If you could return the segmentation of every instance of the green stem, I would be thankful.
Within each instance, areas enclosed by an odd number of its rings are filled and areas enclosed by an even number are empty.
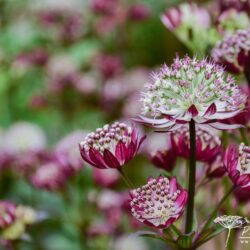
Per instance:
[[[244,141],[244,144],[248,146],[249,145],[247,136],[246,135],[244,128],[240,128],[240,130],[239,128],[241,136],[243,143]]]
[[[230,195],[235,189],[237,187],[233,186],[232,188],[228,190],[228,191],[218,204],[209,217],[201,232],[204,232],[209,226],[212,221],[216,215],[218,211],[220,208]]]
[[[185,232],[188,233],[192,232],[193,221],[194,217],[194,206],[195,188],[196,168],[196,137],[195,124],[194,120],[191,120],[189,124],[190,142],[190,151],[189,170],[189,175],[188,194],[188,200],[186,218]]]
[[[135,186],[134,185],[130,180],[126,173],[123,171],[122,167],[117,169],[121,176],[124,181],[125,182],[129,189],[135,189]]]

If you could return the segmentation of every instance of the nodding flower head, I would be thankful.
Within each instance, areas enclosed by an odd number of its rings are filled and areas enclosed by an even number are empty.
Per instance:
[[[123,123],[116,122],[110,125],[104,125],[104,127],[96,129],[96,131],[91,133],[87,135],[84,141],[80,142],[80,150],[82,158],[91,165],[95,167],[104,169],[107,168],[118,168],[120,167],[129,161],[135,156],[139,149],[141,144],[146,137],[140,137],[138,131],[135,127],[131,127]]]
[[[250,188],[250,146],[245,146],[243,142],[239,146],[239,147],[232,145],[228,147],[225,153],[224,162],[224,164],[230,177],[235,185],[239,187],[246,188]]]
[[[225,73],[223,68],[205,59],[200,61],[195,58],[192,59],[187,56],[183,59],[176,58],[171,66],[164,65],[158,73],[153,74],[153,82],[146,85],[146,90],[142,95],[143,109],[143,113],[137,121],[150,126],[158,130],[169,131],[178,129],[185,123],[189,123],[192,119],[197,123],[209,125],[218,129],[226,129],[240,127],[237,125],[228,125],[223,123],[223,119],[232,117],[241,112],[244,107],[246,98],[241,92],[239,88],[236,84],[233,78]]]
[[[250,46],[250,29],[246,29],[248,30],[239,30],[234,33],[234,34],[226,36],[222,41],[220,41],[212,51],[212,56],[216,62],[221,63],[219,64],[225,65],[226,69],[234,73],[241,73],[245,71],[248,66],[249,68],[249,62],[250,56],[249,58]]]
[[[179,218],[182,214],[184,210],[185,205],[187,201],[187,191],[178,186],[177,182],[175,177],[169,179],[162,176],[156,179],[150,178],[145,186],[132,190],[130,193],[132,199],[130,204],[132,213],[135,218],[141,222],[153,227],[160,228],[167,228]]]
[[[207,162],[211,161],[220,153],[221,149],[221,143],[220,138],[211,132],[212,131],[207,129],[199,126],[196,126],[196,158],[198,161]],[[190,142],[189,128],[187,125],[183,125],[181,128],[171,133],[171,137],[172,147],[176,154],[181,157],[188,158],[189,160],[190,154],[190,145],[189,140]]]

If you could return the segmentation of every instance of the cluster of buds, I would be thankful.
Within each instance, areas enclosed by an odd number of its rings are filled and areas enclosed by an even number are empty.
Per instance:
[[[3,239],[8,240],[14,240],[18,239],[24,234],[26,226],[32,224],[36,222],[38,218],[37,214],[33,209],[21,205],[17,205],[11,202],[7,201],[0,201],[0,234]]]
[[[225,154],[224,163],[229,175],[233,182],[235,186],[243,188],[250,188],[250,146],[245,146],[244,143],[241,143],[238,148],[235,146],[229,146],[226,151]]]
[[[80,151],[83,159],[91,165],[98,168],[119,168],[126,163],[132,159],[138,151],[145,137],[140,138],[137,129],[129,126],[124,123],[116,122],[110,125],[104,125],[104,127],[96,129],[96,131],[91,133],[87,135],[84,141],[80,142]]]
[[[246,30],[239,30],[234,33],[234,34],[226,36],[223,41],[220,41],[212,51],[212,56],[216,62],[225,65],[226,69],[234,73],[241,73],[245,71],[249,66],[249,62],[250,56],[249,58],[250,44],[250,30],[248,29]]]
[[[216,156],[220,153],[221,149],[221,143],[220,138],[211,132],[212,131],[203,127],[196,126],[196,157],[197,161],[207,162],[212,161],[214,160]],[[183,125],[182,127],[177,130],[172,132],[171,135],[171,139],[172,147],[174,151],[178,156],[183,157],[189,159],[190,155],[190,139],[189,128],[187,125]]]
[[[153,82],[146,85],[146,92],[142,93],[143,110],[143,114],[138,121],[149,126],[153,127],[158,130],[171,131],[178,129],[185,123],[189,122],[193,119],[196,123],[205,124],[218,129],[227,129],[240,127],[235,124],[229,125],[224,123],[222,119],[231,118],[241,112],[245,105],[246,98],[242,93],[232,77],[226,74],[223,68],[205,59],[200,61],[195,58],[192,59],[187,56],[182,59],[176,58],[171,66],[164,65],[158,73],[153,74]]]
[[[187,201],[187,191],[178,186],[175,176],[169,180],[161,175],[158,179],[149,178],[146,185],[136,189],[132,190],[130,193],[132,199],[130,204],[132,213],[135,218],[141,222],[150,226],[158,228],[166,228],[176,221],[182,214],[184,210],[184,207]]]

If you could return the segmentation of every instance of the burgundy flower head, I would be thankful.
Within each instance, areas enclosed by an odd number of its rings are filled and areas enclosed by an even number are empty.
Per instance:
[[[96,131],[89,134],[87,136],[80,144],[80,152],[83,159],[91,165],[95,167],[104,169],[107,168],[119,168],[123,165],[129,161],[135,156],[139,149],[141,144],[146,137],[140,137],[138,131],[135,127],[131,127],[123,123],[116,122],[110,125],[104,125],[104,127],[96,129]]]
[[[211,161],[218,155],[221,150],[221,143],[220,138],[211,132],[211,130],[197,126],[196,127],[196,157],[197,161],[207,162]],[[178,156],[183,157],[189,159],[190,155],[190,141],[189,128],[187,125],[183,125],[182,127],[175,131],[171,133],[171,137],[172,147]]]
[[[187,56],[182,59],[176,58],[171,66],[164,65],[158,73],[153,74],[153,82],[146,85],[146,90],[142,95],[142,99],[143,107],[142,114],[137,121],[150,126],[160,131],[172,131],[180,128],[183,124],[188,123],[193,119],[197,123],[219,129],[230,129],[240,127],[236,124],[230,125],[223,123],[223,119],[233,117],[242,111],[245,105],[246,96],[242,93],[232,77],[226,74],[223,68],[205,59],[200,61],[195,58],[192,59]]]
[[[225,65],[226,69],[234,73],[241,73],[245,71],[249,66],[249,62],[250,58],[249,54],[250,50],[250,29],[246,30],[239,30],[235,32],[235,33],[231,35],[227,35],[222,41],[220,41],[212,51],[212,56],[216,62]]]
[[[242,142],[239,147],[238,147],[234,145],[230,145],[225,152],[224,163],[228,173],[235,186],[243,188],[247,188],[250,189],[250,148],[249,146],[245,146]]]
[[[167,228],[172,224],[182,215],[187,199],[188,195],[186,190],[181,188],[177,183],[176,178],[174,177],[170,179],[160,176],[158,179],[149,178],[146,185],[136,189],[132,190],[130,193],[132,199],[131,202],[131,210],[134,217],[141,222],[150,226],[157,228]]]

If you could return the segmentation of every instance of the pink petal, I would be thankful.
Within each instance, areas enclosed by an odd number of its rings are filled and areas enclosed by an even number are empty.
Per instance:
[[[117,158],[119,162],[123,162],[125,161],[126,153],[126,147],[124,143],[123,142],[119,142],[116,147],[115,154],[115,155]]]
[[[99,151],[96,150],[92,148],[89,151],[89,156],[92,162],[93,161],[95,163],[98,168],[107,168],[107,167],[104,161],[102,156]]]
[[[116,158],[109,150],[105,149],[103,155],[104,160],[107,166],[111,168],[116,168],[120,167],[120,164]]]
[[[179,195],[175,202],[176,206],[181,209],[185,206],[186,203],[188,198],[188,194],[186,190],[184,188]]]
[[[172,194],[173,196],[173,194],[177,189],[178,188],[177,183],[176,177],[172,177],[170,180],[169,184],[170,188],[169,192],[171,196]]]
[[[191,113],[192,117],[194,117],[198,115],[199,113],[195,105],[193,103],[193,105],[189,107],[188,112]]]
[[[215,114],[217,110],[215,103],[212,103],[208,108],[205,113],[205,116],[209,116]]]

